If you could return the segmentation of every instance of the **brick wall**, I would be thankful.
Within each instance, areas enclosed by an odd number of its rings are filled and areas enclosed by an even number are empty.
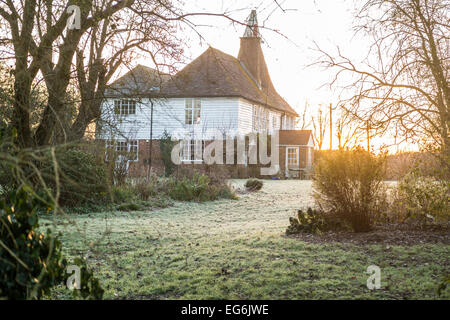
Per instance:
[[[180,176],[190,175],[194,170],[200,173],[214,176],[215,175],[226,178],[247,178],[251,177],[266,178],[266,177],[260,176],[260,165],[224,165],[186,164],[180,164],[175,170],[174,174]],[[136,162],[130,162],[129,169],[130,176],[136,177],[148,175],[149,144],[150,144],[148,140],[139,140],[138,161]],[[158,174],[164,174],[164,165],[161,158],[159,140],[153,140],[152,145],[152,171]],[[285,172],[286,164],[286,146],[279,146],[279,156],[280,168],[283,174]],[[308,147],[300,147],[300,167],[302,168],[306,167]]]
[[[149,164],[149,159],[150,155],[149,151],[150,147],[150,143],[149,140],[138,140],[138,161],[134,162],[130,162],[129,167],[129,174],[132,176],[142,176],[148,174]],[[152,140],[152,171],[158,174],[162,174],[164,171],[164,166],[161,157],[160,147],[159,144],[159,140]]]

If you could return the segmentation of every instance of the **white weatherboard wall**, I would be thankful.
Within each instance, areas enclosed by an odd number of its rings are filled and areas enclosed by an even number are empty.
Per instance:
[[[238,123],[239,125],[238,130],[239,134],[244,135],[249,133],[253,131],[253,106],[262,107],[243,98],[239,98],[239,108]],[[295,122],[293,117],[283,116],[281,112],[274,111],[273,109],[270,109],[269,114],[269,132],[273,132],[273,130],[286,129],[295,129],[290,124]],[[282,117],[290,119],[289,124],[289,126],[285,119],[283,123],[283,128],[280,128],[282,121]],[[275,127],[273,126],[275,121]]]
[[[223,132],[236,132],[238,129],[238,98],[199,98],[201,101],[201,123],[194,125],[185,125],[185,98],[154,99],[153,124],[153,139],[159,139],[165,130],[172,136],[194,131],[196,135],[203,135],[205,139],[206,131],[213,129]],[[102,106],[102,119],[106,124],[98,138],[109,139],[113,138],[118,139],[124,138],[135,139],[150,139],[150,133],[151,105],[149,99],[139,99],[136,106],[136,114],[132,115],[114,115],[114,99],[107,99]]]
[[[241,135],[245,135],[251,132],[252,132],[253,120],[253,106],[254,104],[249,101],[245,99],[239,98],[238,125],[238,133]]]
[[[185,98],[179,98],[157,99],[153,100],[154,104],[153,121],[153,139],[159,139],[165,130],[173,137],[184,138],[190,132],[192,137],[203,139],[213,138],[207,131],[214,129],[223,134],[234,135],[245,135],[253,131],[253,108],[255,104],[243,98],[227,97],[220,98],[199,98],[201,102],[201,123],[194,125],[185,125]],[[129,139],[146,140],[150,139],[151,104],[149,98],[138,99],[136,105],[136,114],[126,115],[114,115],[114,99],[106,99],[102,106],[102,119],[104,123],[102,132],[97,137],[101,139]],[[269,110],[269,133],[274,129],[273,123],[275,120],[277,129],[279,129],[283,117],[283,129],[292,129],[289,124],[293,122],[293,118],[284,116],[277,111]],[[286,122],[286,118],[292,119],[292,122]]]

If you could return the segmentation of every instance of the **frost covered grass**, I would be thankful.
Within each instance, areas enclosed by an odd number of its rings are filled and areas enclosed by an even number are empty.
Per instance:
[[[239,193],[239,200],[222,200],[204,203],[176,202],[173,207],[150,211],[95,213],[72,216],[74,223],[61,227],[63,246],[69,255],[89,254],[89,261],[105,290],[105,298],[110,299],[432,299],[436,298],[436,289],[443,275],[449,272],[450,247],[443,244],[431,244],[404,246],[362,245],[343,243],[310,243],[284,236],[289,217],[294,215],[295,210],[312,205],[311,182],[294,180],[284,181],[274,181],[266,180],[262,189],[255,193]],[[368,276],[365,272],[368,266],[374,264],[381,268],[381,289],[371,291],[365,286]],[[70,298],[65,288],[57,288],[50,298]],[[244,191],[245,180],[235,180],[234,185]]]

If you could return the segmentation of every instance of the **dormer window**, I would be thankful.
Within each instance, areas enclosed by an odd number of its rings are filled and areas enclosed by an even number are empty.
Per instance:
[[[185,102],[185,124],[190,125],[196,124],[200,124],[201,122],[201,100],[199,99],[186,99]]]
[[[132,99],[118,99],[114,100],[114,113],[117,115],[123,115],[136,114],[136,101]]]

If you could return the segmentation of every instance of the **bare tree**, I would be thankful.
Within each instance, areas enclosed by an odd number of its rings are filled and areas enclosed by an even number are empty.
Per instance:
[[[177,8],[177,0],[68,0],[26,0],[22,1],[0,0],[0,58],[13,60],[14,64],[14,87],[12,124],[17,130],[19,144],[23,147],[50,144],[56,135],[59,141],[61,134],[66,139],[76,139],[83,135],[86,125],[93,121],[99,114],[99,104],[103,96],[104,87],[119,66],[131,61],[136,51],[147,53],[157,65],[163,65],[168,62],[163,59],[156,61],[158,56],[168,56],[175,57],[182,51],[177,51],[172,24],[179,22],[195,28],[190,18],[194,16],[209,15],[228,19],[233,23],[245,24],[232,18],[225,13],[190,12],[186,13]],[[31,124],[30,119],[32,108],[31,93],[33,85],[43,80],[47,89],[47,103],[41,112],[36,125]],[[79,88],[79,103],[76,116],[69,124],[62,120],[66,115],[68,100],[68,88],[76,78]],[[66,28],[68,20],[72,15],[67,9],[74,5],[80,8],[80,26],[76,28]]]
[[[308,127],[309,127],[311,123],[311,119],[308,119],[308,115],[307,114],[310,107],[310,105],[308,101],[306,99],[305,103],[305,107],[304,105],[303,111],[301,115],[296,121],[296,127],[300,128],[300,130],[304,130]]]
[[[331,85],[337,84],[340,79],[346,77],[344,88],[353,93],[342,102],[348,107],[348,111],[361,120],[368,121],[371,129],[380,134],[393,130],[407,142],[424,140],[439,149],[447,166],[449,165],[450,140],[449,136],[450,116],[450,89],[448,80],[450,76],[450,1],[443,0],[367,0],[357,15],[358,26],[356,30],[374,39],[364,64],[359,64],[344,56],[339,49],[336,56],[319,49],[323,56],[319,63],[327,67],[336,69],[337,73]],[[352,80],[348,78],[343,74],[348,74]]]
[[[3,44],[12,49],[15,64],[14,71],[14,78],[13,125],[17,128],[19,143],[23,146],[31,146],[35,144],[45,144],[49,139],[49,134],[57,121],[57,116],[62,113],[62,108],[70,78],[70,70],[74,54],[78,43],[84,33],[100,21],[133,4],[134,0],[110,1],[106,6],[96,6],[96,0],[84,1],[71,0],[67,2],[60,0],[29,0],[17,2],[6,0],[0,4],[0,15],[2,23],[7,22]],[[31,93],[33,83],[40,71],[49,76],[45,80],[49,93],[48,104],[43,113],[39,124],[36,130],[32,130],[30,125]],[[80,9],[80,18],[82,22],[80,28],[66,29],[67,21],[71,14],[66,10],[72,5],[78,5]],[[54,63],[53,56],[58,57]]]
[[[139,8],[132,7],[130,12],[119,12],[111,18],[104,20],[94,27],[82,40],[77,49],[75,71],[80,93],[80,108],[76,119],[67,130],[70,134],[69,140],[76,140],[82,138],[89,123],[99,118],[101,104],[107,84],[120,66],[130,66],[137,51],[147,54],[158,69],[164,68],[168,73],[174,69],[174,61],[179,61],[182,51],[180,46],[181,42],[175,35],[174,25],[169,23],[162,23],[159,17],[142,13],[143,9],[151,10],[162,17],[168,8],[152,1],[153,7],[141,1]],[[159,82],[163,81],[164,77],[160,76]],[[84,52],[88,53],[86,58]]]
[[[338,149],[352,148],[358,145],[361,141],[364,131],[361,127],[358,122],[353,119],[345,110],[342,110],[340,115],[335,124],[336,136],[338,140]]]

